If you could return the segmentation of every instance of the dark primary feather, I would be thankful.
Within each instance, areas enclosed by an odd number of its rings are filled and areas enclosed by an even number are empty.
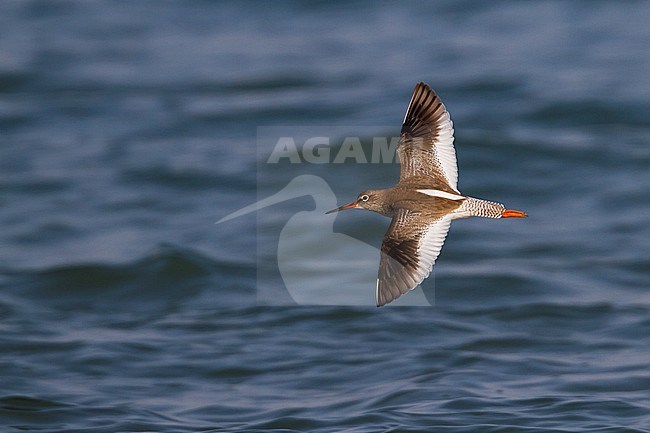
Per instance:
[[[412,177],[423,176],[429,178],[437,178],[440,185],[435,185],[443,190],[452,193],[457,193],[456,184],[457,178],[456,161],[453,146],[453,126],[445,106],[433,90],[423,83],[418,83],[415,87],[414,92],[405,117],[397,150],[401,165],[400,182]],[[448,166],[453,168],[446,171],[441,162],[441,158],[448,162]],[[442,134],[446,131],[450,131],[451,135],[450,139]]]

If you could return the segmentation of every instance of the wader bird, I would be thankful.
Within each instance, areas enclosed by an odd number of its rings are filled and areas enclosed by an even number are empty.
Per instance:
[[[429,86],[421,82],[416,85],[404,119],[397,151],[401,165],[400,182],[392,188],[375,190],[369,189],[361,192],[353,202],[332,210],[327,213],[356,208],[370,210],[392,218],[391,224],[383,240],[375,295],[377,307],[393,301],[416,287],[429,275],[442,247],[452,220],[477,216],[488,218],[521,218],[527,216],[523,211],[505,209],[503,204],[462,195],[457,188],[457,164],[454,146],[453,125],[450,116],[441,100]]]

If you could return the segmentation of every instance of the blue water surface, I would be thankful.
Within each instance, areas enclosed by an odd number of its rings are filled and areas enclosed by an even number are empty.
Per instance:
[[[638,1],[600,2],[514,1],[371,2],[41,1],[0,1],[0,431],[81,432],[650,432],[650,194],[650,55],[650,3]],[[358,126],[363,135],[397,135],[414,83],[427,81],[443,99],[455,123],[461,191],[527,211],[529,219],[516,221],[468,220],[455,222],[427,287],[436,289],[433,307],[298,306],[281,280],[278,246],[282,228],[299,212],[314,214],[318,206],[305,190],[294,198],[216,225],[214,221],[281,190],[295,173],[325,178],[341,205],[367,187],[387,187],[397,180],[396,164],[298,164],[289,171],[265,164],[269,152],[259,128],[292,132],[328,129],[339,141]],[[344,248],[307,267],[341,270],[299,280],[291,287],[348,289],[372,297],[378,256],[351,258]],[[389,222],[381,216],[353,211],[337,215],[332,229],[377,249]],[[283,246],[292,252],[313,251],[323,235],[303,219],[305,236],[291,236]],[[260,293],[280,293],[271,305],[260,301]]]

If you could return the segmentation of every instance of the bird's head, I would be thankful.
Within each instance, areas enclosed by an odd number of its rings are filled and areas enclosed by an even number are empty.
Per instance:
[[[382,198],[381,190],[369,190],[362,191],[353,202],[344,205],[326,212],[327,214],[342,211],[348,209],[359,208],[373,211],[383,213],[383,209],[385,205],[384,201]]]

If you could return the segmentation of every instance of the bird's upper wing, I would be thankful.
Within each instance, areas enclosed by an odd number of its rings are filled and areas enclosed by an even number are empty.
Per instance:
[[[377,282],[376,297],[377,306],[382,306],[396,299],[416,287],[430,274],[434,263],[440,252],[450,226],[451,218],[448,214],[433,221],[414,211],[403,209],[399,209],[395,214],[381,246],[381,257]]]
[[[448,192],[458,192],[457,185],[457,164],[454,146],[454,129],[450,116],[441,100],[429,86],[421,82],[416,85],[404,119],[397,151],[401,164],[400,181],[413,177],[436,178],[436,184],[440,181],[452,190]]]

